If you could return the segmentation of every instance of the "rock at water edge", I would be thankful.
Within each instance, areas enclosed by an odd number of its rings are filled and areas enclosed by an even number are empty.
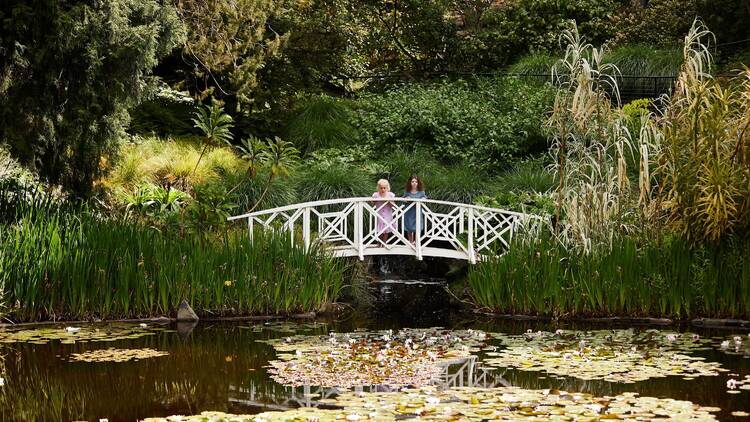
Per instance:
[[[184,321],[198,321],[199,319],[197,315],[186,301],[187,300],[183,300],[180,304],[177,313],[177,322]]]

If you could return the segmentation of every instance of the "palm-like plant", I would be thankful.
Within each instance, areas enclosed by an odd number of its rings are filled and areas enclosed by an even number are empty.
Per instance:
[[[224,112],[223,108],[212,105],[210,106],[199,107],[195,113],[195,118],[191,119],[194,123],[194,127],[200,130],[204,136],[203,143],[203,148],[193,171],[194,174],[202,158],[209,148],[215,147],[219,143],[225,143],[230,144],[233,137],[230,129],[234,126],[232,117]]]
[[[252,212],[260,204],[267,193],[270,186],[274,178],[288,175],[290,171],[297,163],[300,157],[300,152],[291,143],[275,137],[273,141],[269,141],[265,148],[258,154],[257,159],[259,163],[265,163],[270,165],[269,177],[267,181],[264,189],[254,206],[247,212]]]
[[[251,179],[254,179],[257,173],[258,168],[265,163],[266,157],[265,151],[267,150],[267,144],[255,137],[241,139],[241,145],[235,147],[240,152],[240,158],[248,161],[248,172]]]

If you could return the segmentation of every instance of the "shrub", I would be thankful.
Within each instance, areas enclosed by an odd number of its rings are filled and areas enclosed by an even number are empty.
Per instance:
[[[294,185],[300,202],[353,197],[370,196],[375,189],[375,179],[360,168],[352,165],[325,165],[320,164],[310,166],[299,171],[294,178]]]
[[[498,176],[498,188],[503,191],[510,192],[532,192],[545,193],[551,191],[555,186],[555,180],[553,175],[546,169],[543,161],[538,159],[526,160],[516,163],[508,170]]]
[[[447,164],[439,161],[423,148],[412,151],[397,150],[381,161],[384,172],[378,176],[390,180],[392,190],[398,197],[404,192],[407,179],[414,174],[420,177],[423,181],[427,195],[431,199],[441,200],[464,203],[472,203],[475,197],[494,193],[496,189],[494,180],[483,171],[474,169],[460,163],[453,163]]]
[[[213,149],[205,154],[197,168],[195,168],[201,153],[199,139],[195,137],[174,137],[166,138],[133,136],[128,144],[124,145],[118,160],[114,163],[108,176],[103,180],[103,184],[114,192],[116,199],[121,199],[125,195],[134,193],[134,189],[145,183],[149,183],[164,186],[168,185],[191,194],[194,185],[217,181],[221,174],[240,169],[245,165],[230,149],[225,147]]]
[[[287,126],[288,139],[293,142],[298,149],[306,154],[321,148],[326,148],[346,145],[356,138],[356,130],[350,125],[351,111],[341,100],[323,95],[303,99]]]
[[[517,157],[542,149],[546,144],[541,128],[545,112],[550,106],[554,94],[551,88],[525,83],[516,79],[505,79],[499,80],[481,79],[472,81],[444,81],[431,85],[415,85],[381,94],[365,95],[357,101],[359,107],[354,122],[360,132],[360,140],[376,151],[390,153],[397,147],[407,151],[420,147],[426,147],[439,159],[452,162],[463,161],[475,167],[493,170],[501,168]]]

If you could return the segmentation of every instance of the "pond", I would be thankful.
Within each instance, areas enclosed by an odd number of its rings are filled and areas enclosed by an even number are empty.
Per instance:
[[[381,283],[374,286],[375,300],[382,301],[379,313],[351,312],[337,319],[224,322],[201,322],[194,327],[174,324],[76,324],[0,330],[0,420],[87,420],[130,421],[174,415],[194,415],[209,411],[250,415],[236,420],[443,420],[542,419],[567,417],[578,420],[673,417],[682,419],[743,420],[750,411],[750,335],[738,330],[710,330],[685,327],[612,326],[502,320],[445,311],[447,300],[437,283]]]

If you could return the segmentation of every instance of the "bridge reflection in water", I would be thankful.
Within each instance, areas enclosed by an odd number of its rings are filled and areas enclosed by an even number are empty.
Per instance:
[[[365,256],[380,255],[411,255],[420,260],[426,256],[460,259],[474,263],[484,255],[497,255],[508,249],[515,233],[536,227],[544,220],[539,216],[473,205],[433,200],[398,198],[392,199],[346,198],[297,204],[230,217],[230,221],[245,220],[251,242],[256,229],[288,233],[292,242],[301,242],[306,249],[312,244],[323,245],[336,256],[356,256],[363,260]],[[415,230],[414,240],[409,241],[406,228]],[[388,207],[393,218],[386,217],[382,210]],[[410,227],[406,220],[414,220],[415,227]]]
[[[229,402],[239,406],[268,410],[287,410],[300,407],[331,407],[330,403],[321,402],[320,399],[332,399],[343,391],[333,387],[319,387],[306,385],[297,387],[285,387],[283,395],[269,395],[267,390],[256,389],[254,384],[246,387],[240,386],[230,386]],[[504,371],[499,373],[497,369],[486,367],[475,355],[467,358],[454,359],[442,362],[438,365],[441,369],[440,375],[430,384],[440,389],[447,389],[459,387],[472,387],[491,388],[512,385],[502,377]],[[353,387],[353,391],[360,392],[385,392],[400,391],[401,386],[374,385]]]

